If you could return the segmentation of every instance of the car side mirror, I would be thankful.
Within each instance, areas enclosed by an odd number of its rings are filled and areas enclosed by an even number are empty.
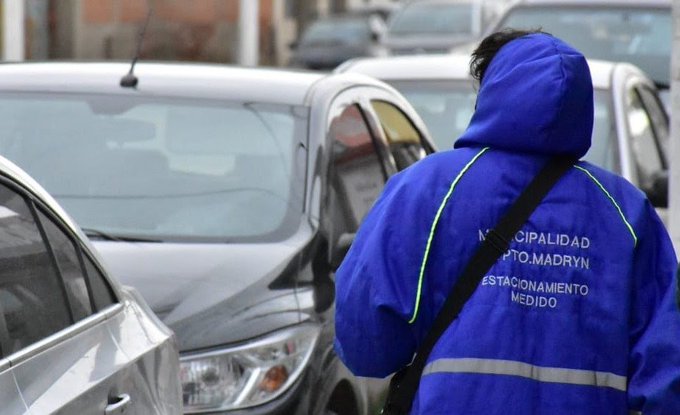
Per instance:
[[[649,184],[643,188],[643,190],[654,207],[668,207],[668,186],[669,174],[668,170],[662,170],[653,174],[652,178]]]
[[[325,311],[333,305],[335,298],[335,281],[327,274],[322,278],[316,279],[314,283],[315,309],[318,312]],[[330,263],[331,272],[335,272],[342,262],[347,253],[350,248],[355,236],[355,233],[342,233],[335,245]]]
[[[331,262],[331,267],[333,271],[337,270],[337,269],[343,261],[353,242],[356,234],[354,233],[343,233],[339,238],[333,251]]]

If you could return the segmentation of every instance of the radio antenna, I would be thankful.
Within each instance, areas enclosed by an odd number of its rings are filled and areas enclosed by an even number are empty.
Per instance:
[[[149,2],[147,2],[148,10],[145,22],[140,32],[137,44],[136,52],[134,56],[128,73],[121,78],[120,83],[120,87],[131,88],[135,88],[137,85],[139,80],[134,74],[134,68],[138,59],[140,55],[143,42],[146,30],[148,26],[153,10],[152,4]]]

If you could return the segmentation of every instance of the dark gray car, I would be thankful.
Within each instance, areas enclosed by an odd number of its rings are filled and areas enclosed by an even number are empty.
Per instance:
[[[181,377],[185,410],[189,413],[234,411],[239,414],[369,414],[380,404],[379,397],[369,393],[367,380],[352,377],[333,353],[333,269],[349,245],[353,233],[389,177],[434,150],[421,120],[403,97],[386,84],[361,75],[336,75],[191,64],[138,64],[135,70],[140,82],[136,88],[121,88],[118,82],[129,66],[121,64],[53,64],[9,64],[0,68],[0,151],[32,173],[84,228],[118,278],[138,289],[163,321],[176,332],[181,352]]]
[[[382,56],[386,54],[384,48],[379,44],[385,30],[385,24],[382,18],[377,13],[337,15],[317,20],[307,28],[297,43],[293,44],[293,53],[290,64],[292,66],[313,69],[331,69],[348,59],[355,57],[369,57]]]

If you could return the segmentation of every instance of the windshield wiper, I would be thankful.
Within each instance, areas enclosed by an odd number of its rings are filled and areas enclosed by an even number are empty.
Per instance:
[[[126,236],[120,235],[116,235],[104,232],[100,230],[91,228],[82,228],[83,232],[90,238],[94,237],[98,238],[102,240],[111,241],[136,242],[153,242],[157,243],[163,241],[159,239],[146,238]]]

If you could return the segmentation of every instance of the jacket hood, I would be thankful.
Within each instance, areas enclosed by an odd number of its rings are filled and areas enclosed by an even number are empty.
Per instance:
[[[476,110],[467,129],[455,144],[455,148],[487,146],[511,151],[553,156],[560,155],[581,158],[590,147],[593,123],[593,86],[587,61],[581,53],[555,37],[543,34],[531,34],[514,40],[502,47],[487,68],[478,94]]]

